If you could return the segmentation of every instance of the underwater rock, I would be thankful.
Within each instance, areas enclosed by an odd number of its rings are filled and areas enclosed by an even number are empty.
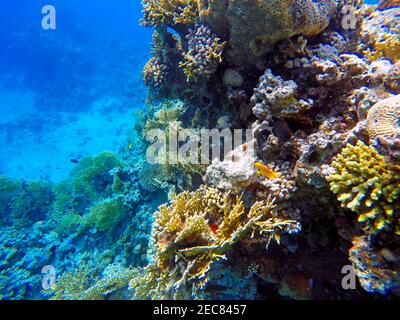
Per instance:
[[[221,38],[229,40],[228,60],[238,66],[245,68],[257,64],[257,58],[271,50],[274,44],[281,40],[297,35],[313,36],[318,34],[328,26],[336,8],[336,0],[325,0],[321,1],[311,0],[296,1],[292,0],[252,0],[248,1],[236,0],[198,0],[200,20],[211,27]]]
[[[381,10],[390,8],[395,7],[400,5],[400,1],[398,0],[380,0],[378,5],[378,9],[382,9]]]
[[[253,183],[257,180],[257,176],[255,166],[255,160],[254,155],[251,154],[249,145],[245,144],[234,150],[226,156],[226,158],[223,162],[216,158],[208,168],[204,179],[207,184],[210,184],[222,190],[230,190],[234,193],[239,193],[239,192]]]
[[[350,260],[362,286],[367,292],[377,292],[381,294],[387,294],[391,292],[400,297],[400,267],[397,260],[395,264],[391,263],[385,259],[386,254],[381,252],[372,246],[366,237],[355,238],[353,243],[354,245],[350,252]]]
[[[271,70],[267,69],[261,78],[258,87],[254,89],[254,94],[251,99],[252,104],[254,105],[253,112],[259,119],[269,120],[273,117],[283,118],[292,116],[303,111],[307,110],[312,107],[312,102],[296,98],[298,88],[297,84],[292,80],[288,81],[283,80],[282,77],[273,75]]]

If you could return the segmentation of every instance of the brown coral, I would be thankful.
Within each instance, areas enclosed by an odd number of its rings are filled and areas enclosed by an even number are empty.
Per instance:
[[[326,28],[336,8],[336,1],[330,0],[317,1],[313,0],[305,0],[301,1],[293,0],[288,1],[274,0],[267,1],[263,0],[198,0],[199,11],[201,22],[208,25],[221,37],[229,37],[230,57],[237,65],[256,64],[254,57],[259,57],[272,48],[274,44],[281,40],[289,38],[295,35],[316,35]]]
[[[385,99],[381,101],[376,104],[369,110],[367,118],[367,129],[371,139],[374,139],[379,137],[390,138],[400,138],[400,94],[392,97]]]

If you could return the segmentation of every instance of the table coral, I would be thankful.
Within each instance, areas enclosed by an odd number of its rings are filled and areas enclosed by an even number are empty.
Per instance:
[[[358,214],[358,221],[366,224],[369,231],[373,234],[375,234],[383,230],[393,230],[398,235],[400,235],[400,221],[399,217],[400,207],[399,196],[400,198],[400,166],[386,161],[373,147],[366,145],[360,141],[355,146],[348,144],[332,163],[333,172],[326,178],[330,183],[332,192],[338,195],[338,199],[342,204],[342,206],[347,208]]]

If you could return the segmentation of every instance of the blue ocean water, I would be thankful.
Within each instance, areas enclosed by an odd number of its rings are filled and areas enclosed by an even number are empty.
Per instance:
[[[142,10],[140,1],[122,0],[116,4],[106,0],[69,1],[55,0],[50,3],[56,7],[57,19],[56,30],[42,30],[42,8],[48,1],[17,0],[3,2],[0,14],[0,104],[1,108],[0,129],[0,172],[28,179],[37,178],[61,181],[73,166],[69,159],[97,153],[105,149],[116,150],[124,133],[135,124],[133,114],[144,106],[146,90],[141,81],[141,69],[148,59],[151,31],[138,25]]]

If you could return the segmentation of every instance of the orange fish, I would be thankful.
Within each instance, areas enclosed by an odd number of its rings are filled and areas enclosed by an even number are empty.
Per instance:
[[[258,162],[255,163],[255,167],[257,170],[257,174],[268,178],[269,179],[275,179],[281,177],[281,174],[271,169],[267,166],[262,163]]]

